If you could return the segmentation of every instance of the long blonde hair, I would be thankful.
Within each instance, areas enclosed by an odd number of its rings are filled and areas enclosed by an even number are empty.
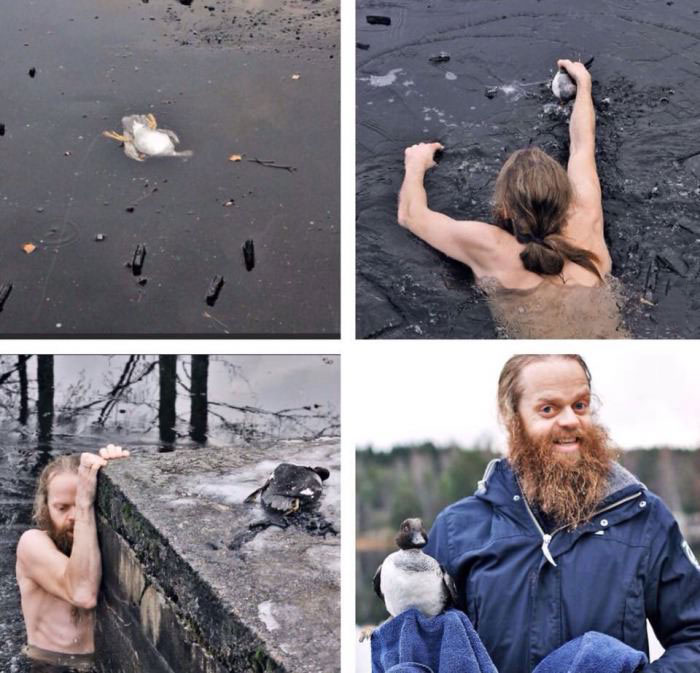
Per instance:
[[[48,489],[50,482],[56,474],[65,473],[73,473],[77,474],[80,462],[80,455],[78,454],[60,456],[54,459],[45,466],[40,474],[37,485],[33,506],[32,518],[38,528],[44,531],[49,531],[51,527],[51,522],[48,507]]]
[[[570,243],[562,234],[573,195],[571,184],[564,168],[555,160],[537,147],[516,150],[505,162],[496,180],[493,198],[493,213],[496,224],[516,237],[518,241],[527,247],[519,254],[524,266],[528,271],[545,275],[559,275],[568,259],[602,278],[596,264],[599,260],[595,254]]]

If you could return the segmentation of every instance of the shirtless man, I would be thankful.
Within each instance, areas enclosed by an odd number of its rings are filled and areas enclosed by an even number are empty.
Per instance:
[[[91,670],[94,650],[95,609],[101,580],[101,558],[97,536],[94,506],[98,470],[111,460],[127,457],[129,452],[111,444],[99,450],[99,455],[90,453],[59,457],[46,466],[39,477],[33,515],[38,528],[28,530],[20,538],[17,549],[16,575],[21,595],[21,604],[27,632],[27,645],[24,652],[32,660],[80,671]]]
[[[611,259],[604,239],[601,191],[595,160],[595,112],[591,95],[591,78],[584,64],[563,59],[557,62],[577,83],[577,93],[570,120],[570,154],[566,172],[561,165],[538,148],[532,147],[516,151],[506,161],[497,179],[494,191],[493,224],[475,221],[459,221],[430,209],[423,182],[426,171],[435,165],[434,152],[444,147],[439,143],[421,143],[405,149],[405,177],[399,194],[398,223],[444,254],[469,266],[484,289],[492,296],[494,288],[507,292],[542,289],[547,295],[544,304],[556,303],[560,287],[598,288],[604,286],[611,269]],[[578,336],[582,338],[597,335],[530,333],[509,335],[526,338]],[[600,296],[591,299],[592,307],[600,303]],[[580,305],[583,291],[575,299]],[[580,321],[583,330],[586,326],[586,319]]]

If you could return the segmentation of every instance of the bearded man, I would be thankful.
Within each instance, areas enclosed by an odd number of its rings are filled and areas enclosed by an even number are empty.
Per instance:
[[[640,669],[645,673],[695,673],[700,670],[700,568],[667,506],[615,460],[606,431],[598,424],[591,407],[591,376],[584,360],[578,355],[522,355],[511,358],[501,372],[498,394],[499,412],[509,437],[508,458],[491,461],[475,495],[451,505],[438,515],[424,550],[438,560],[454,578],[466,612],[500,673],[530,673],[549,653],[586,632],[595,631],[611,636],[648,655],[647,618],[666,651],[660,659]]]
[[[98,470],[111,460],[127,457],[129,453],[116,446],[109,445],[97,454],[87,453],[56,458],[44,468],[39,478],[32,517],[38,527],[24,532],[17,545],[16,575],[21,597],[21,605],[27,633],[27,644],[23,651],[37,670],[43,670],[43,664],[47,664],[51,671],[90,671],[93,667],[95,611],[101,578],[101,557],[97,536],[94,506]]]

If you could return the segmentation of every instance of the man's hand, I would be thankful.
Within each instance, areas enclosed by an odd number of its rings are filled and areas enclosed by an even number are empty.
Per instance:
[[[582,62],[574,62],[567,59],[561,59],[557,61],[557,66],[560,68],[564,68],[569,75],[575,82],[577,87],[577,91],[582,87],[590,93],[591,87],[591,75]]]
[[[406,171],[413,170],[424,172],[436,165],[434,159],[434,155],[436,151],[444,149],[442,144],[437,142],[433,143],[419,143],[406,148],[405,153],[405,167]]]
[[[79,480],[76,498],[76,505],[83,507],[91,507],[95,500],[97,481],[97,472],[111,460],[128,457],[130,453],[118,446],[110,444],[106,447],[100,448],[98,454],[88,453],[82,453],[78,473]]]

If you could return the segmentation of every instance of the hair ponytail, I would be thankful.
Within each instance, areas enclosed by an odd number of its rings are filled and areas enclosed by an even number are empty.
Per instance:
[[[493,200],[495,223],[513,235],[526,248],[519,254],[524,266],[528,271],[544,275],[557,275],[561,273],[567,260],[579,265],[603,279],[598,268],[599,258],[593,253],[570,243],[562,233],[572,196],[572,189],[567,173],[559,163],[538,148],[530,147],[513,153],[505,162],[496,181]]]

